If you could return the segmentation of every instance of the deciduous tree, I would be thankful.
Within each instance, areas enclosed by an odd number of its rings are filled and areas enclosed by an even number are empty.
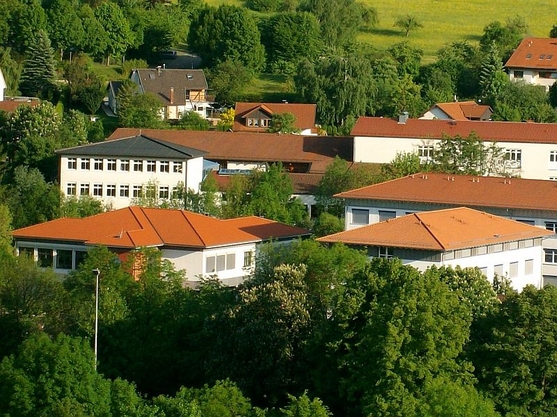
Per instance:
[[[414,16],[408,15],[404,15],[406,16],[399,17],[395,22],[394,26],[399,28],[404,32],[404,36],[408,37],[409,33],[423,27],[423,26]]]
[[[129,47],[133,45],[135,40],[134,35],[130,27],[130,23],[117,3],[109,2],[104,2],[94,10],[94,15],[107,34],[107,40],[105,52],[108,66],[110,63],[110,57],[120,57],[124,55]]]

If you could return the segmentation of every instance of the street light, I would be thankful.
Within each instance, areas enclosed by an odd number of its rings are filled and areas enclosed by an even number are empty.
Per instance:
[[[98,341],[98,321],[99,299],[99,283],[100,271],[97,267],[91,271],[96,276],[95,299],[95,312],[94,335],[94,367],[96,372],[97,367],[97,363]]]

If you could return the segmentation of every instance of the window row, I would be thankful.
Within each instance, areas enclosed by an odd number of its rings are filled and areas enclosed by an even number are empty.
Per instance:
[[[206,274],[216,273],[228,270],[232,270],[236,268],[236,253],[228,253],[226,254],[222,254],[210,256],[206,256]],[[243,264],[243,268],[249,268],[253,266],[254,259],[252,250],[244,252]]]
[[[366,209],[352,209],[352,219],[351,223],[358,225],[365,225],[369,224],[369,220],[370,210]],[[378,214],[379,222],[385,221],[396,217],[396,211],[388,210],[378,210]]]
[[[55,249],[43,248],[23,247],[19,247],[19,256],[27,256],[35,261],[39,267],[45,267],[43,268],[53,267],[57,269],[65,269],[67,270],[76,269],[85,259],[87,252],[83,251],[67,249]]]
[[[125,184],[119,185],[117,190],[116,184],[108,184],[104,185],[101,183],[88,184],[90,183],[79,183],[79,196],[90,195],[94,197],[116,197],[129,198],[130,196],[136,198],[143,196],[145,187],[142,185],[132,185],[132,186]],[[162,199],[167,199],[171,196],[175,198],[178,191],[177,187],[172,187],[172,195],[169,186],[158,186],[154,193],[153,197],[157,196]],[[77,183],[67,183],[66,190],[66,196],[78,196],[78,187]]]
[[[519,262],[515,261],[516,262],[510,262],[508,272],[508,278],[517,278],[519,275]],[[529,259],[524,261],[524,275],[528,276],[533,274],[534,270],[534,259]],[[504,269],[504,264],[498,264],[494,266],[494,275],[501,276],[505,276]],[[487,267],[482,267],[484,268],[479,268],[483,274],[487,276]]]
[[[131,168],[134,172],[154,172],[169,173],[172,164],[172,173],[181,173],[183,169],[183,163],[180,161],[171,161],[141,160],[119,159],[85,158],[76,158],[72,157],[67,159],[67,168],[70,170],[76,170],[78,166],[78,159],[79,159],[79,166],[81,170],[90,170],[92,165],[93,170],[100,171],[117,171],[118,166],[120,171],[130,171]]]

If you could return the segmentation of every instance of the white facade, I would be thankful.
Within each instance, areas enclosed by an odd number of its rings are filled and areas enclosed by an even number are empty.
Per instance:
[[[100,200],[106,205],[116,209],[129,206],[134,198],[140,197],[143,189],[149,184],[156,184],[158,197],[162,200],[170,198],[174,189],[181,183],[195,192],[199,191],[200,184],[203,179],[203,157],[198,157],[187,160],[154,158],[155,157],[143,158],[137,157],[129,158],[83,155],[85,156],[60,154],[60,186],[63,193],[68,196],[73,195],[77,196],[88,195]]]
[[[5,90],[7,87],[7,83],[6,85],[5,79],[1,70],[0,68],[0,101],[4,101],[5,95]]]
[[[531,84],[535,85],[544,86],[547,92],[557,79],[557,71],[544,70],[525,68],[509,68],[508,70],[509,76],[509,80],[517,82],[523,82],[527,84]]]
[[[557,180],[557,137],[555,144],[545,143],[508,142],[501,141],[496,143],[498,147],[506,151],[509,155],[509,170],[513,175],[529,179]],[[375,163],[390,163],[398,153],[406,152],[408,153],[417,152],[423,160],[427,159],[429,152],[433,153],[433,148],[440,139],[431,139],[427,140],[414,138],[380,137],[354,136],[354,162]]]

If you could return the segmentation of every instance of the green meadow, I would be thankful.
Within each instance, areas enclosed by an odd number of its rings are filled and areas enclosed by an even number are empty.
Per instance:
[[[414,0],[410,1],[388,0],[375,1],[365,0],[361,2],[377,8],[380,22],[376,28],[361,33],[357,39],[371,44],[378,49],[384,49],[392,44],[407,40],[411,45],[424,50],[424,62],[429,62],[435,59],[436,53],[443,45],[465,40],[474,43],[478,41],[482,34],[485,26],[491,22],[498,20],[504,23],[507,19],[519,16],[524,18],[529,28],[529,35],[539,37],[547,37],[552,26],[557,23],[557,3],[553,0],[516,0],[512,1],[492,0]],[[400,16],[410,15],[416,18],[423,26],[405,37],[398,28],[394,27],[394,23]],[[222,4],[243,5],[241,0],[205,0],[209,4],[215,6]]]

